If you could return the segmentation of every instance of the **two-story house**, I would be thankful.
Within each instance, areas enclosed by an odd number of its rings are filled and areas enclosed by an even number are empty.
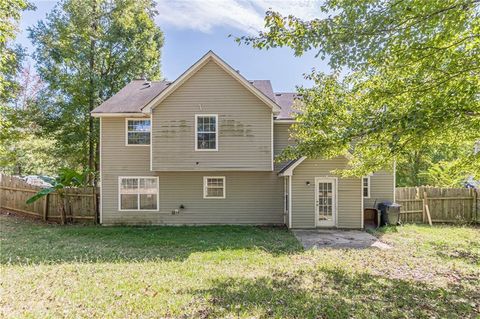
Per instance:
[[[394,200],[394,172],[383,171],[364,178],[342,178],[333,174],[333,170],[345,167],[347,159],[337,158],[328,160],[303,158],[283,164],[276,164],[274,158],[285,146],[293,142],[289,135],[289,127],[294,121],[291,114],[295,93],[275,93],[267,80],[249,81],[210,51],[173,82],[134,80],[92,112],[92,116],[100,117],[100,222],[105,225],[120,224],[285,224],[291,228],[335,227],[344,228],[363,228],[363,207],[372,207],[374,201]]]

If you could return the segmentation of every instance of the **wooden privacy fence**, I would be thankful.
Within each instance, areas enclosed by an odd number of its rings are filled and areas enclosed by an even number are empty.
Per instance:
[[[27,199],[43,188],[37,186],[31,185],[18,178],[6,175],[0,174],[0,208],[22,213],[41,218],[44,220],[59,221],[61,217],[62,201],[59,195],[55,192],[43,197],[32,204],[26,204]],[[95,222],[97,214],[97,192],[94,187],[89,187],[85,188],[66,188],[66,207],[67,221],[79,222]]]
[[[402,222],[407,223],[437,223],[480,222],[480,199],[479,192],[472,189],[460,188],[446,188],[424,187],[411,187],[409,188],[396,188],[396,202],[402,205],[400,213]]]

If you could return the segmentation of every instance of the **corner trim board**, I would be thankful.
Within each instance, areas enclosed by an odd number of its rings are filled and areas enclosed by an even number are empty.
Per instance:
[[[102,122],[102,118],[100,118],[99,129],[99,159],[100,179],[100,188],[99,209],[99,223],[103,225],[103,178],[102,159],[102,150],[103,152],[102,143],[102,127],[103,123]]]
[[[292,222],[292,203],[293,199],[292,188],[292,177],[294,176],[288,176],[289,186],[289,198],[288,196],[289,202],[288,201],[289,209],[289,228],[291,228],[293,227]]]

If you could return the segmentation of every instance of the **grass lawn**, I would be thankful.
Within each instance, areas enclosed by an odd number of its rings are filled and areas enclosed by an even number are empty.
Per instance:
[[[480,229],[472,227],[437,226],[433,227],[411,225],[374,233],[395,248],[385,251],[371,249],[361,250],[331,249],[304,251],[290,232],[284,229],[231,226],[205,227],[119,227],[44,225],[16,217],[0,215],[1,238],[0,318],[28,317],[33,318],[50,317],[147,318],[151,317],[186,318],[244,317],[313,318],[477,318],[480,314]]]

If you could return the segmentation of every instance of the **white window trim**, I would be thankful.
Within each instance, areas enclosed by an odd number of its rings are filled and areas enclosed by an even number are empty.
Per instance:
[[[219,147],[218,143],[219,131],[218,114],[195,114],[195,151],[218,151],[218,147]],[[215,117],[216,129],[216,136],[215,134],[216,141],[215,146],[217,147],[214,149],[198,149],[198,117]]]
[[[206,199],[225,199],[226,197],[226,180],[225,176],[204,176],[203,179],[203,198]],[[212,178],[218,179],[222,179],[223,181],[223,196],[221,197],[208,197],[207,194],[207,180],[210,179],[214,179]]]
[[[362,194],[363,198],[370,198],[371,194],[371,175],[367,175],[362,177]],[[367,186],[368,192],[368,196],[364,196],[364,188],[365,188],[364,184],[364,180],[365,178],[368,179],[368,188]]]
[[[134,212],[143,211],[159,211],[159,177],[157,176],[119,176],[118,179],[118,210],[123,212],[128,211],[136,211]],[[157,183],[157,208],[155,209],[140,209],[140,203],[138,198],[138,209],[122,209],[121,206],[121,183],[122,179],[126,179],[127,178],[131,178],[129,179],[135,178],[139,179],[144,178],[148,178],[152,179],[155,178]]]
[[[125,146],[150,146],[152,141],[151,142],[152,134],[152,123],[151,118],[142,118],[138,117],[136,118],[126,118],[125,121]],[[150,136],[150,143],[148,144],[129,144],[128,141],[128,132],[129,134],[128,127],[128,122],[132,120],[138,121],[141,120],[149,120],[150,122],[150,132],[149,130]]]

